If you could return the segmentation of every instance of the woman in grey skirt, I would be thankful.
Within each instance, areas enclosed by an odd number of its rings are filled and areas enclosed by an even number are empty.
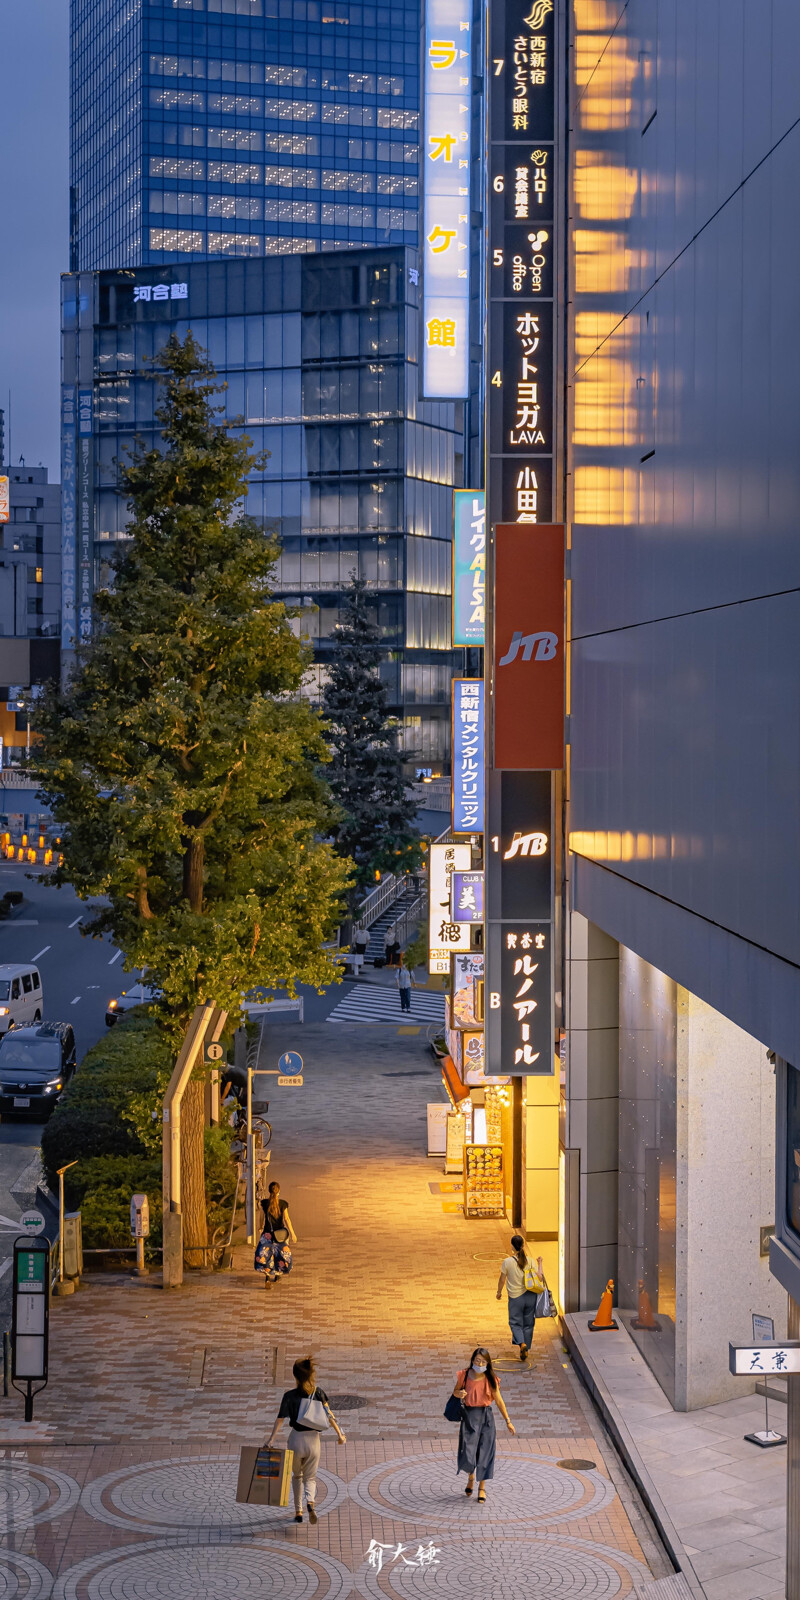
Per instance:
[[[509,1431],[514,1436],[515,1431],[507,1412],[488,1350],[479,1347],[473,1352],[469,1366],[458,1373],[453,1393],[462,1403],[462,1416],[459,1433],[457,1471],[469,1474],[465,1494],[472,1496],[476,1475],[478,1479],[478,1503],[486,1501],[485,1482],[493,1478],[496,1447],[496,1436],[493,1409],[495,1401]]]

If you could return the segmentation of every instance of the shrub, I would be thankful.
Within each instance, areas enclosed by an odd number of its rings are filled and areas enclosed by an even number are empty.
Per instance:
[[[133,1192],[146,1192],[150,1203],[150,1243],[160,1244],[162,1236],[162,1102],[173,1067],[173,1047],[154,1018],[142,1007],[128,1013],[89,1051],[42,1132],[42,1157],[47,1182],[52,1189],[57,1188],[57,1169],[76,1159],[78,1163],[65,1174],[65,1199],[69,1209],[81,1209],[83,1242],[86,1249],[131,1246],[130,1201]],[[205,1131],[205,1162],[210,1234],[228,1219],[236,1180],[236,1170],[230,1159],[230,1129],[218,1126]]]
[[[55,1108],[42,1134],[42,1159],[48,1184],[54,1189],[59,1167],[76,1158],[82,1161],[101,1156],[154,1156],[161,1148],[160,1104],[172,1069],[171,1045],[160,1031],[156,1021],[138,1010],[123,1018],[89,1052]]]

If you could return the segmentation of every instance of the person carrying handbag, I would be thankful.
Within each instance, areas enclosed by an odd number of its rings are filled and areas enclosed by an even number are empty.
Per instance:
[[[496,1299],[501,1300],[504,1284],[508,1295],[508,1318],[513,1344],[519,1346],[521,1361],[525,1361],[532,1343],[536,1317],[537,1298],[544,1288],[543,1265],[541,1255],[538,1259],[536,1269],[526,1254],[524,1246],[525,1242],[521,1235],[515,1234],[511,1240],[512,1253],[502,1261]]]
[[[465,1495],[472,1496],[476,1475],[478,1479],[478,1504],[486,1502],[485,1482],[493,1478],[496,1448],[496,1434],[492,1405],[496,1403],[512,1436],[516,1431],[509,1417],[492,1364],[490,1353],[482,1347],[473,1351],[469,1366],[458,1373],[451,1399],[462,1402],[458,1445],[457,1472],[467,1472],[468,1478]]]
[[[321,1450],[321,1434],[329,1425],[333,1427],[339,1443],[345,1444],[346,1438],[331,1410],[327,1395],[317,1386],[313,1357],[295,1360],[293,1367],[296,1388],[284,1393],[268,1444],[272,1449],[284,1419],[288,1419],[290,1424],[287,1446],[293,1452],[292,1484],[296,1523],[303,1523],[303,1489],[305,1493],[310,1524],[317,1524],[316,1499],[316,1476]]]

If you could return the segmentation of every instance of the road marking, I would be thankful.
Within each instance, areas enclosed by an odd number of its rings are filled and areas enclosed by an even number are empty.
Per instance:
[[[74,1005],[73,1006],[79,1002],[81,998],[81,995],[78,995],[72,1000],[71,1005]]]
[[[87,989],[92,990],[96,990],[100,988],[100,986],[95,984],[87,985]]]
[[[111,959],[108,964],[113,965],[120,958],[121,954],[121,950],[117,950],[115,954]]]
[[[13,919],[14,925],[18,927],[31,927],[39,925],[39,919]]]
[[[37,962],[41,957],[51,949],[50,944],[41,950],[31,959],[33,963]]]
[[[0,1279],[7,1273],[11,1266],[13,1258],[9,1257],[4,1260],[0,1266]]]
[[[82,919],[82,915],[74,920],[69,926],[70,930],[74,928],[81,923]]]

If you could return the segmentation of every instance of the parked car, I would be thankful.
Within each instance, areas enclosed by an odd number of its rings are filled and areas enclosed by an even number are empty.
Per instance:
[[[112,1026],[121,1014],[138,1006],[160,999],[163,992],[159,989],[139,982],[107,1003],[105,1019],[107,1026]]]
[[[0,1041],[0,1112],[24,1111],[49,1114],[76,1069],[76,1046],[72,1025],[62,1022],[45,1022],[35,1026],[22,1026],[9,1029]]]
[[[2,964],[0,968],[0,1035],[4,1035],[9,1028],[41,1021],[43,1013],[43,992],[39,970],[31,964]]]

